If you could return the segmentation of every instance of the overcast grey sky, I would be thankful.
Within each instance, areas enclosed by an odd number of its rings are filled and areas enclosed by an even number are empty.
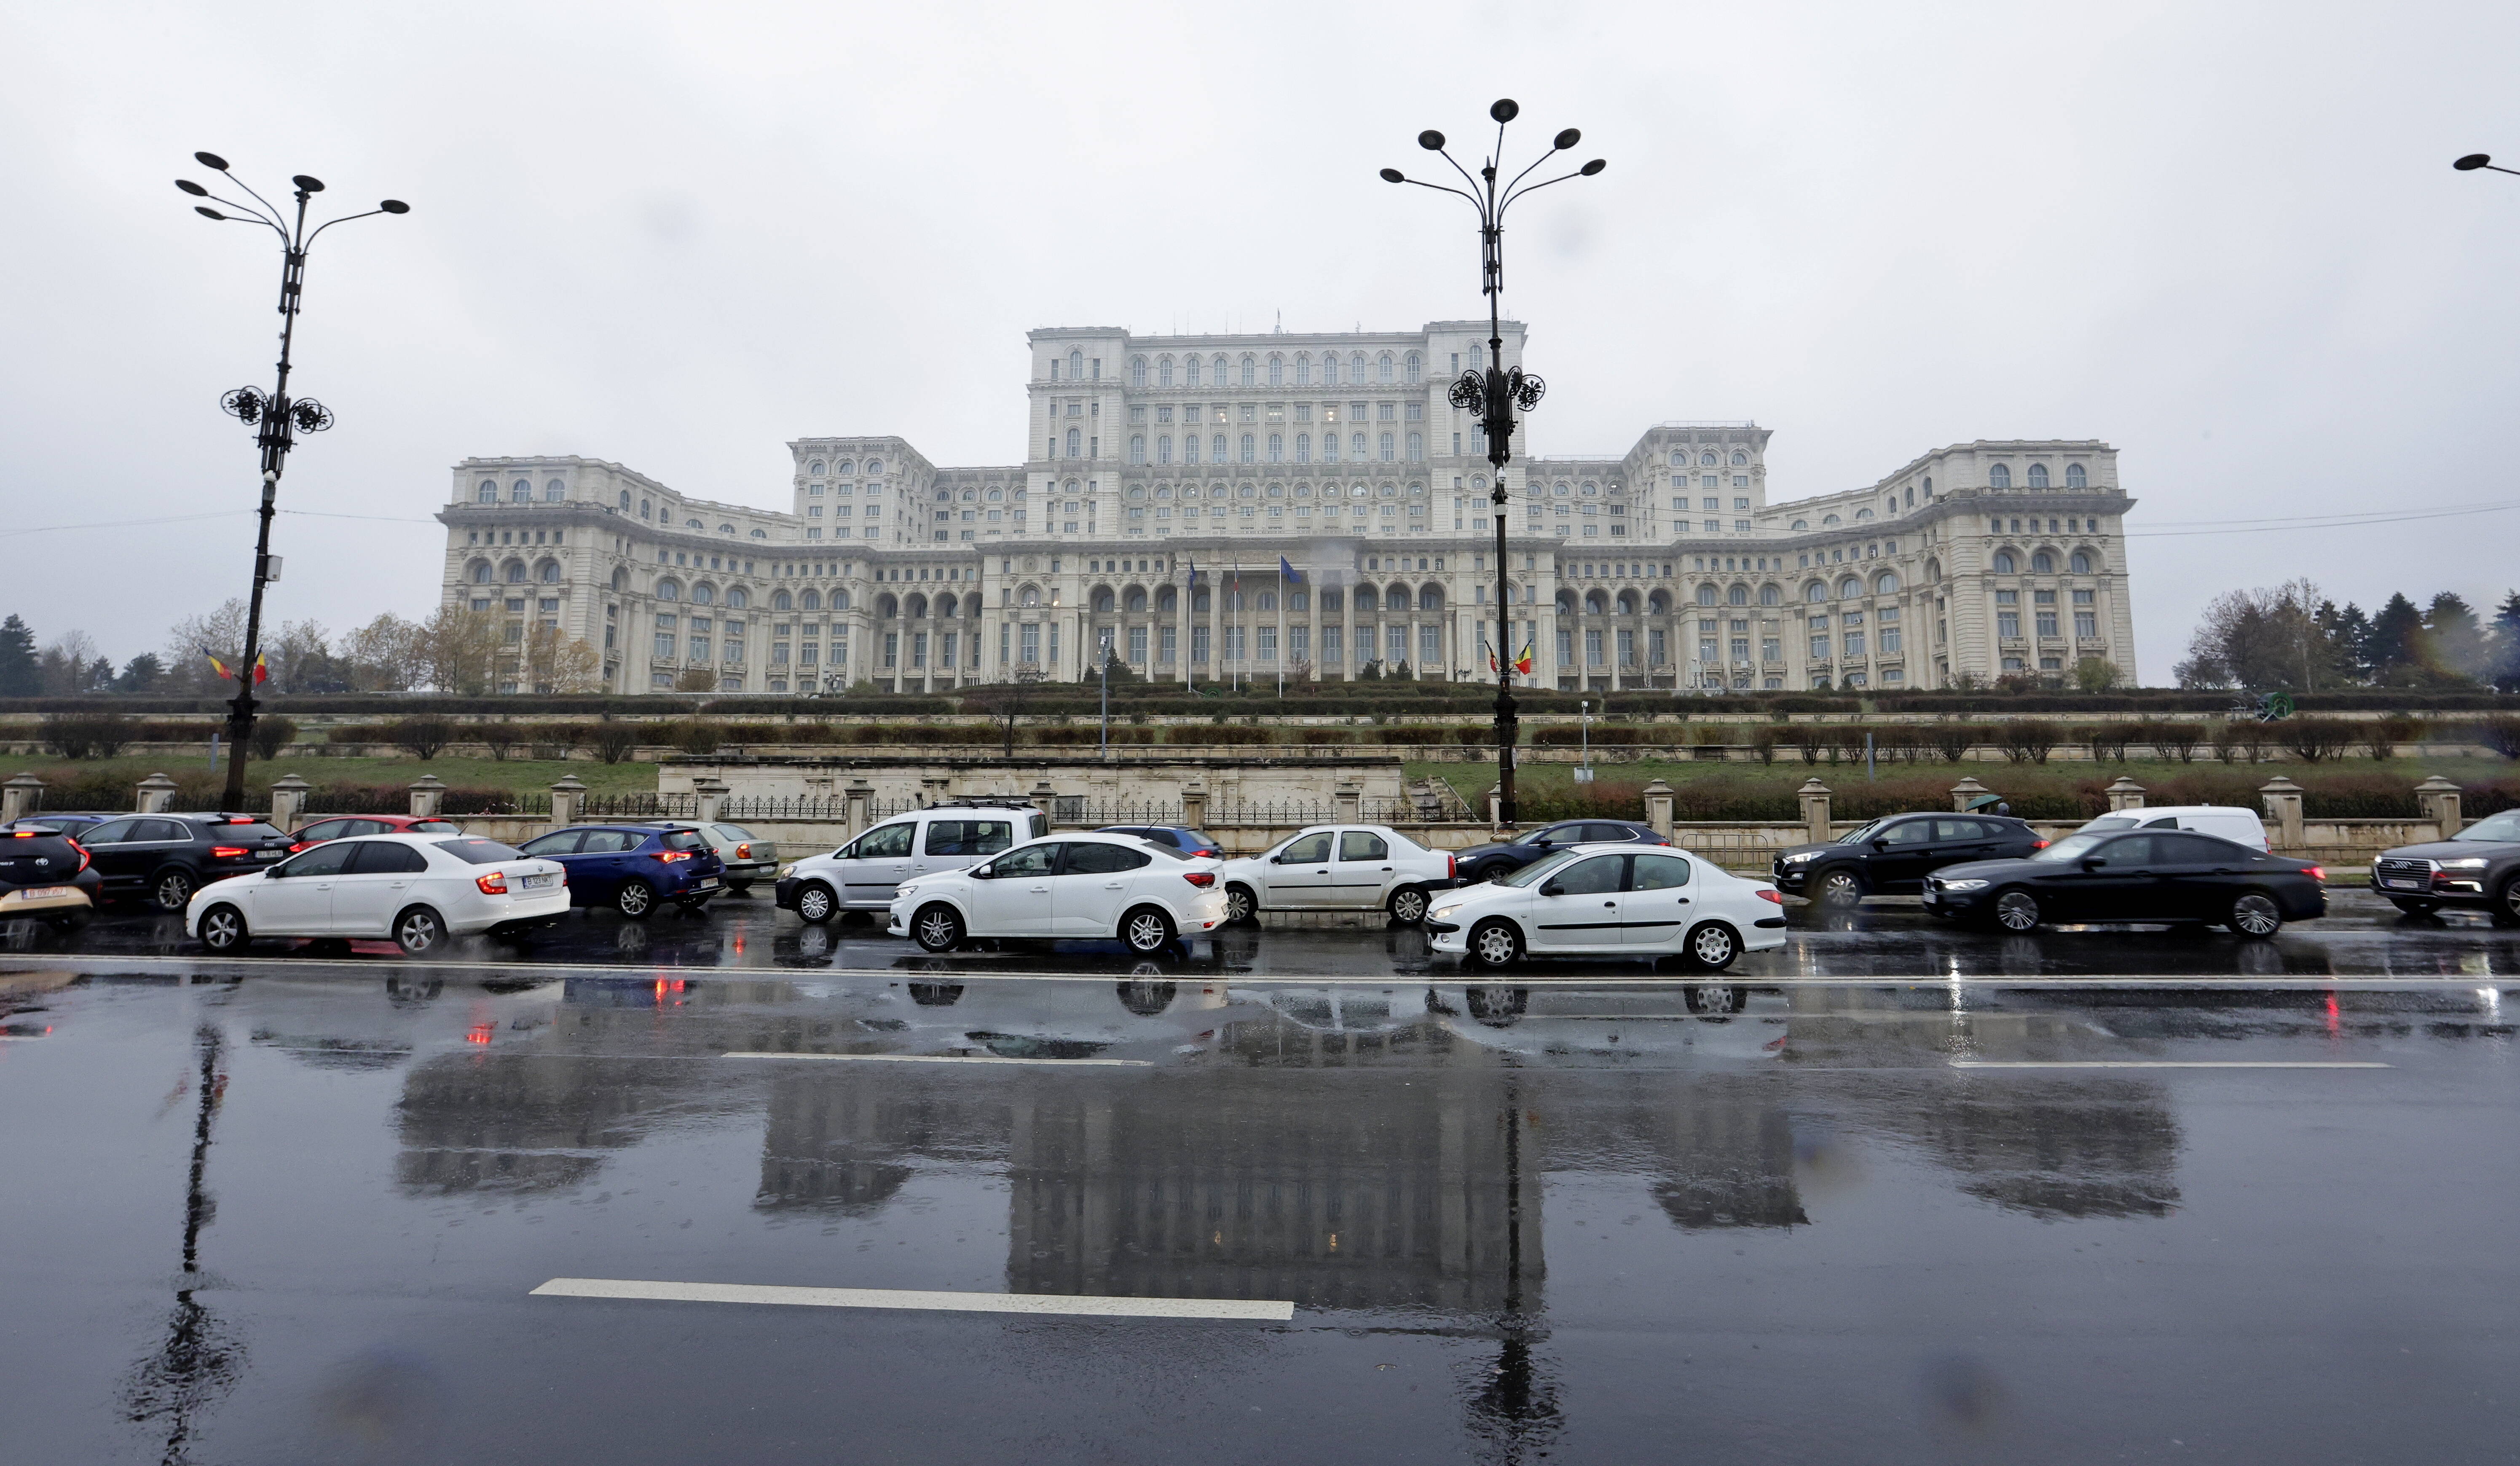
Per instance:
[[[244,590],[256,481],[248,434],[215,410],[222,389],[269,381],[278,252],[266,232],[200,220],[168,183],[207,148],[268,192],[308,171],[345,207],[400,196],[414,212],[335,230],[311,262],[296,383],[340,419],[292,456],[283,504],[350,518],[284,517],[272,615],[339,626],[434,606],[451,463],[467,455],[579,454],[618,461],[691,493],[771,507],[785,504],[789,437],[897,432],[941,465],[1021,460],[1025,330],[1055,323],[1194,331],[1404,327],[1479,311],[1467,207],[1376,180],[1428,125],[1470,139],[1493,97],[1517,97],[1525,146],[1576,124],[1608,172],[1536,197],[1515,219],[1508,299],[1552,390],[1531,427],[1538,453],[1619,452],[1658,419],[1751,418],[1770,428],[1772,499],[1868,484],[1926,448],[1981,437],[2093,436],[2119,448],[2133,526],[2510,501],[2520,178],[2450,169],[2460,152],[2520,153],[2520,7],[2504,4],[972,6],[504,4],[472,7],[15,5],[0,20],[0,173],[14,226],[0,235],[0,456],[8,595],[44,639],[81,625],[117,661],[160,645],[168,622]],[[2342,599],[2454,589],[2483,604],[2519,582],[2520,513],[2354,528],[2133,539],[2141,673],[2164,682],[2202,602],[2223,588],[2311,574]]]

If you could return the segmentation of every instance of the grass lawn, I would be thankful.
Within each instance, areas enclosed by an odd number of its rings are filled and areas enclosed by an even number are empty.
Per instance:
[[[574,775],[593,791],[605,793],[653,792],[657,769],[653,763],[440,757],[423,761],[412,757],[285,757],[275,762],[252,760],[248,763],[248,783],[257,808],[263,803],[262,792],[272,780],[292,773],[318,788],[343,783],[362,786],[405,786],[430,773],[452,788],[491,788],[523,793],[544,793],[562,775]],[[110,781],[122,792],[112,807],[127,807],[137,782],[160,771],[189,787],[200,781],[214,785],[224,778],[224,761],[215,772],[202,757],[170,760],[158,755],[68,760],[47,755],[0,756],[0,779],[30,771],[53,786],[45,801],[47,807],[69,808],[56,793],[73,782],[91,786]]]

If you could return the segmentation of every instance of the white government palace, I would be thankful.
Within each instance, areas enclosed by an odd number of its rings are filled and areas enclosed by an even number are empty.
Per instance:
[[[794,440],[788,505],[778,510],[694,499],[618,464],[581,457],[471,459],[455,466],[444,577],[447,604],[501,616],[511,645],[540,624],[600,650],[602,688],[621,693],[706,684],[724,692],[934,691],[999,680],[1029,664],[1051,677],[1080,678],[1103,648],[1151,680],[1351,679],[1366,669],[1478,680],[1490,677],[1495,540],[1484,435],[1447,399],[1451,381],[1484,359],[1485,322],[1441,321],[1411,332],[1142,337],[1116,328],[1032,331],[1026,461],[998,468],[938,468],[899,436],[832,436]],[[2136,677],[2116,450],[2092,440],[1983,440],[1928,451],[1866,487],[1772,503],[1763,459],[1770,432],[1749,422],[1667,422],[1648,428],[1621,457],[1519,457],[1508,467],[1511,647],[1533,650],[1532,685],[1569,689],[1898,689],[2071,669],[2093,656]],[[1519,362],[1524,332],[1507,324],[1507,362]],[[520,667],[500,690],[536,691]]]

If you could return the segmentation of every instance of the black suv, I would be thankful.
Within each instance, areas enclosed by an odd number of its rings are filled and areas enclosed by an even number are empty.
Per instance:
[[[103,879],[106,897],[145,896],[160,910],[181,913],[201,885],[258,869],[289,854],[294,847],[291,839],[258,816],[247,814],[134,814],[94,824],[77,836]]]
[[[1918,893],[1928,873],[1959,862],[2026,857],[2049,844],[2021,819],[1988,814],[1919,813],[1888,816],[1869,823],[1830,843],[1795,846],[1779,852],[1773,863],[1773,879],[1780,893],[1804,896],[1831,909],[1852,909],[1869,894]]]
[[[2384,852],[2372,863],[2372,888],[2409,915],[2423,915],[2445,906],[2487,909],[2498,924],[2520,924],[2520,808],[2493,814],[2461,830],[2450,840],[2396,848]]]
[[[1455,861],[1460,880],[1464,886],[1500,879],[1556,850],[1582,844],[1640,844],[1666,846],[1672,843],[1640,821],[1586,819],[1565,821],[1514,836],[1508,841],[1475,847],[1460,852]]]

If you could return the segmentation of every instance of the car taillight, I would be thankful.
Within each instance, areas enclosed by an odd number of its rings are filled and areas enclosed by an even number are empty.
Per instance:
[[[2047,839],[2038,839],[2033,842],[2033,849],[2043,849],[2048,847],[2049,843]]]
[[[748,843],[739,843],[736,848],[737,858],[748,860],[752,857]]]
[[[692,852],[677,850],[664,850],[652,852],[656,859],[669,863],[693,858]]]
[[[1458,879],[1458,861],[1455,855],[1447,853],[1447,879]]]
[[[1775,889],[1762,887],[1756,890],[1755,893],[1758,897],[1778,905],[1782,905],[1781,896]]]
[[[91,856],[89,851],[75,841],[67,841],[70,848],[78,853],[80,860],[78,868],[73,874],[84,872],[91,865]]]
[[[1215,883],[1216,877],[1213,872],[1205,871],[1184,872],[1184,879],[1196,888],[1205,889],[1212,887]]]
[[[311,847],[314,842],[296,842],[290,845],[289,852],[293,854]]]
[[[2315,882],[2323,884],[2326,876],[2322,866],[2311,865],[2305,873]]]
[[[476,886],[482,893],[495,895],[509,893],[505,872],[492,872],[476,878]]]
[[[227,859],[247,857],[252,853],[248,848],[235,847],[213,847],[210,852],[213,858]]]

